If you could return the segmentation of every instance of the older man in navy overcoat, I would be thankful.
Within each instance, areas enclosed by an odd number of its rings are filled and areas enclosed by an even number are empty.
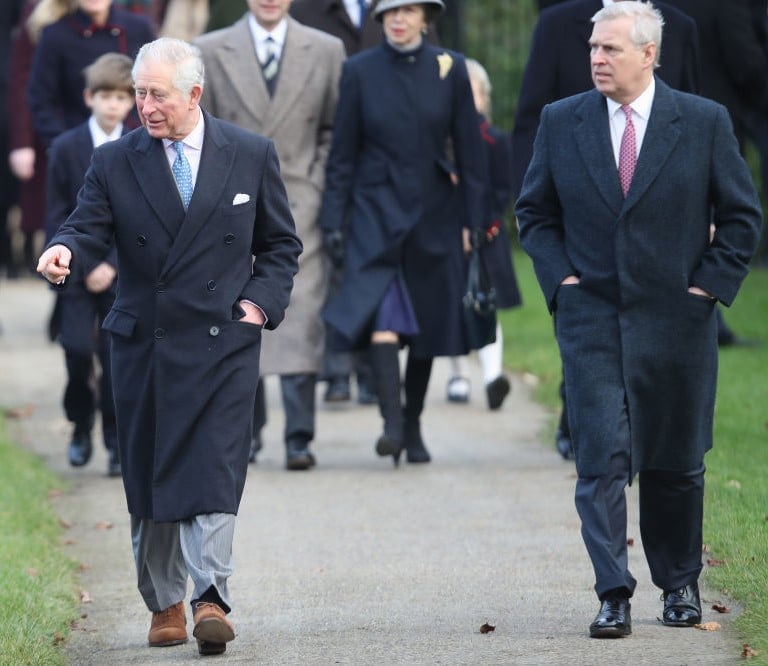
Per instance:
[[[710,101],[673,90],[653,75],[661,44],[661,15],[647,3],[619,1],[595,14],[591,45],[591,70],[596,89],[548,105],[543,112],[532,159],[516,208],[522,245],[531,257],[549,309],[554,312],[556,333],[563,363],[577,471],[576,504],[582,523],[582,534],[594,568],[601,608],[590,628],[591,637],[619,637],[631,633],[630,603],[636,582],[627,565],[625,486],[640,472],[640,531],[653,582],[664,591],[663,623],[673,626],[690,626],[702,621],[697,581],[701,568],[704,455],[711,446],[717,369],[716,302],[731,305],[747,270],[761,227],[761,210],[747,165],[740,155],[726,109]]]
[[[232,609],[227,580],[232,571],[231,554],[235,520],[247,472],[262,327],[273,329],[284,319],[300,250],[273,142],[208,115],[199,106],[204,76],[200,52],[183,41],[164,38],[143,46],[133,66],[137,105],[144,126],[96,150],[76,207],[39,260],[38,271],[55,284],[63,282],[71,270],[79,272],[103,257],[114,240],[119,268],[118,295],[102,327],[111,333],[113,379],[119,444],[140,592],[153,615],[148,640],[149,646],[160,647],[186,642],[184,603],[188,575],[193,581],[194,634],[202,654],[220,654],[235,634],[225,615]]]

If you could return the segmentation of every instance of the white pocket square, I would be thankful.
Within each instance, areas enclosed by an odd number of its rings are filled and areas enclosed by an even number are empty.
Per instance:
[[[232,205],[238,205],[246,203],[250,200],[250,195],[243,193],[238,193],[233,197]]]

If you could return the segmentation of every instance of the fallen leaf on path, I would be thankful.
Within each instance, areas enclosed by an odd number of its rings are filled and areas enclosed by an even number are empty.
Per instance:
[[[88,591],[86,590],[81,590],[80,595],[80,599],[81,603],[92,603],[92,599]]]
[[[59,517],[58,522],[61,527],[65,529],[69,529],[72,527],[72,523],[63,519],[64,518],[60,518]]]
[[[56,632],[54,636],[53,643],[54,646],[57,646],[64,642],[65,639],[60,632]]]
[[[35,406],[30,404],[29,404],[18,407],[14,407],[8,408],[4,411],[4,416],[8,419],[17,419],[26,418],[32,415],[35,410]]]
[[[725,564],[725,560],[720,559],[708,558],[706,561],[707,565],[711,567],[719,567]]]
[[[694,627],[700,630],[707,631],[717,631],[721,629],[721,625],[717,622],[709,621],[711,622],[707,622],[699,624],[695,624]]]
[[[742,657],[747,659],[755,657],[759,655],[759,652],[750,647],[748,644],[743,644],[743,648],[741,654]]]
[[[110,521],[101,521],[96,524],[96,529],[101,530],[107,530],[112,529],[113,525]]]
[[[69,538],[63,541],[64,546],[65,545],[73,545],[78,542],[76,540],[72,538]]]
[[[496,627],[487,623],[484,623],[480,628],[480,633],[482,634],[486,634],[494,631]]]
[[[721,614],[730,613],[730,609],[725,606],[726,605],[717,604],[713,604],[711,607],[712,609]]]

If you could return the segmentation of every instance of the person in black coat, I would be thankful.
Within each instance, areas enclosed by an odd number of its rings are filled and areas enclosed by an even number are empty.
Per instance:
[[[518,198],[523,178],[530,162],[541,112],[546,104],[593,88],[589,65],[589,39],[592,29],[591,17],[603,7],[603,0],[570,0],[542,11],[534,31],[529,55],[520,92],[512,137],[512,192],[514,200]],[[699,42],[695,23],[686,15],[665,3],[654,3],[661,12],[665,22],[663,29],[664,55],[656,73],[673,88],[697,94],[699,87]],[[556,447],[563,459],[573,459],[564,382],[559,389],[563,406],[555,439]]]
[[[144,126],[96,149],[75,209],[39,259],[37,270],[52,283],[61,284],[101,261],[114,242],[120,274],[120,289],[102,328],[111,334],[112,371],[120,454],[139,589],[152,617],[148,639],[150,646],[181,644],[187,641],[184,601],[189,577],[193,583],[194,634],[201,654],[223,653],[235,632],[225,616],[233,604],[228,589],[235,521],[246,480],[262,329],[275,329],[285,316],[302,246],[295,229],[273,142],[209,115],[199,107],[205,69],[198,49],[180,40],[163,38],[142,46],[133,68],[137,107]]]
[[[420,433],[420,419],[434,356],[464,355],[468,350],[462,316],[463,271],[462,228],[478,229],[488,221],[485,213],[486,167],[466,66],[462,55],[429,45],[424,37],[428,21],[444,8],[441,0],[414,3],[401,0],[380,0],[374,16],[383,22],[386,40],[379,48],[366,50],[347,60],[343,68],[332,148],[327,165],[325,190],[320,220],[329,254],[346,268],[341,288],[323,310],[325,321],[332,327],[338,348],[350,350],[371,344],[371,356],[384,430],[376,445],[377,454],[398,460],[404,447],[409,462],[427,462],[430,458]],[[402,343],[410,346],[405,376],[405,407],[402,403],[398,351]],[[450,139],[454,151],[451,160],[445,150]],[[341,232],[346,220],[346,244]]]
[[[109,349],[109,334],[97,332],[114,301],[116,284],[116,259],[111,252],[85,276],[57,294],[61,330],[60,343],[65,353],[67,380],[63,401],[66,416],[74,428],[68,451],[69,464],[76,467],[87,465],[92,453],[91,431],[97,410],[101,412],[103,440],[108,453],[108,476],[119,476],[121,472],[111,380],[111,363]],[[132,61],[127,55],[112,53],[102,56],[86,69],[85,101],[93,113],[88,120],[58,136],[51,145],[47,168],[46,189],[46,236],[49,241],[76,207],[77,194],[81,187],[95,147],[120,137],[123,133],[123,121],[134,105],[131,71]],[[93,357],[96,352],[99,358],[98,395],[91,383],[95,372]]]
[[[155,38],[149,18],[115,7],[108,3],[105,12],[90,14],[83,7],[44,28],[36,48],[29,83],[28,93],[34,129],[47,146],[58,134],[88,119],[89,111],[83,100],[82,93],[84,86],[83,70],[102,54],[110,52],[122,53],[134,59],[141,46]],[[127,124],[132,128],[138,126],[138,119],[134,114]]]
[[[497,309],[518,307],[522,302],[512,262],[509,236],[506,225],[505,216],[511,201],[509,134],[490,125],[492,85],[485,69],[477,60],[467,59],[467,66],[476,107],[479,114],[480,131],[488,163],[490,214],[485,231],[484,243],[480,247],[491,284],[495,292]],[[478,356],[481,364],[488,407],[492,410],[500,408],[511,387],[510,380],[502,373],[503,351],[502,327],[497,322],[495,341],[478,350]],[[470,389],[465,357],[453,357],[452,362],[452,375],[448,382],[447,391],[448,400],[454,402],[468,402]]]
[[[344,44],[347,56],[351,56],[363,50],[379,45],[383,38],[382,25],[374,17],[377,0],[364,0],[365,10],[362,15],[359,0],[293,0],[290,7],[290,15],[303,24],[340,38]],[[357,397],[359,404],[372,404],[377,401],[372,381],[369,355],[367,349],[352,353],[335,351],[327,343],[324,361],[324,378],[328,381],[324,399],[328,402],[338,402],[349,400],[351,396],[350,379],[353,369],[357,380],[358,393]],[[343,277],[342,270],[331,268],[329,296],[336,292]],[[434,26],[429,25],[427,39],[433,43],[437,42]],[[333,337],[328,334],[327,341]]]

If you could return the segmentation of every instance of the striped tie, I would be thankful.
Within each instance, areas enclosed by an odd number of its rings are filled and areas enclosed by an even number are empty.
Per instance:
[[[277,52],[276,45],[272,37],[267,37],[265,44],[265,59],[261,65],[264,78],[271,96],[274,91],[276,76],[278,72],[279,65],[277,57]]]

